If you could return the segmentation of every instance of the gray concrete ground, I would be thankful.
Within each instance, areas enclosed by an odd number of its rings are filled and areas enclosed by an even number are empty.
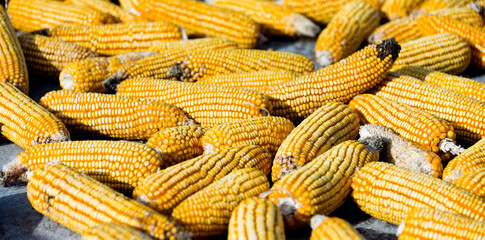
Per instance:
[[[81,237],[77,234],[60,225],[35,211],[31,206],[27,198],[25,185],[5,188],[7,187],[0,186],[0,239],[36,239],[40,240],[47,239],[57,240],[80,239]],[[395,234],[397,226],[385,222],[371,217],[363,212],[349,199],[347,202],[333,213],[330,215],[342,217],[348,221],[354,226],[368,239],[396,239]],[[271,48],[275,50],[299,53],[312,58],[314,61],[314,40],[303,39],[298,41],[286,40],[274,40],[268,43],[261,44],[259,47],[263,49]],[[31,97],[37,101],[42,96],[48,91],[56,89],[60,89],[59,84],[55,81],[46,81],[31,75]],[[13,160],[23,149],[10,142],[4,139],[0,139],[0,167]],[[309,239],[310,233],[310,229],[304,229],[296,231],[287,231],[287,239]],[[466,75],[485,82],[485,78],[484,73],[476,70],[467,70]],[[225,239],[222,235],[219,239]]]

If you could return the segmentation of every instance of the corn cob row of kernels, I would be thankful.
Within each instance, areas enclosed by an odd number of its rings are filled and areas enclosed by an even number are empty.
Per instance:
[[[425,10],[423,11],[429,12],[447,8],[460,7],[464,7],[468,4],[474,1],[472,0],[426,0],[420,5],[420,9]]]
[[[419,7],[425,0],[385,0],[382,5],[381,9],[380,9],[388,19],[393,20],[401,18],[408,16],[411,12]]]
[[[453,183],[459,186],[464,189],[474,193],[480,196],[485,198],[485,166],[475,171],[471,171],[454,180]]]
[[[443,174],[443,180],[449,182],[453,182],[460,177],[464,175],[480,169],[485,167],[485,139],[482,139],[474,144],[461,154],[451,160],[445,168]]]
[[[365,240],[365,238],[349,223],[343,219],[336,217],[329,217],[322,215],[316,215],[311,218],[311,223],[312,231],[311,235],[310,240],[329,240],[336,239],[359,240]]]
[[[105,223],[100,223],[89,229],[87,233],[84,234],[82,240],[153,240],[153,238],[146,234],[136,229],[119,223],[111,222],[103,222]]]
[[[68,0],[68,2],[75,4],[83,5],[108,15],[112,17],[116,23],[125,23],[140,22],[144,22],[148,21],[146,18],[139,16],[128,11],[124,9],[109,1],[99,0]]]

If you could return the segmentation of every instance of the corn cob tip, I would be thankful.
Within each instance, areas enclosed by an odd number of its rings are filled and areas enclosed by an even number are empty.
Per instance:
[[[396,236],[397,236],[399,237],[402,233],[404,229],[405,225],[405,221],[401,221],[401,222],[398,227],[396,231]]]
[[[205,142],[201,145],[203,145],[204,153],[205,154],[209,153],[213,153],[214,151],[214,147],[211,143]]]
[[[299,161],[295,161],[295,157],[292,155],[288,155],[290,156],[276,156],[274,162],[279,166],[281,166],[280,171],[279,177],[277,179],[273,179],[275,183],[277,181],[286,175],[297,170],[302,167],[298,162]]]
[[[382,60],[384,60],[387,56],[392,55],[393,60],[397,60],[401,47],[395,39],[393,36],[392,38],[386,39],[381,42],[382,43],[377,44],[376,48],[378,52],[377,56]]]
[[[317,61],[321,66],[325,67],[333,64],[334,63],[334,59],[333,56],[331,52],[327,50],[319,50],[321,51],[316,51],[316,55]]]
[[[439,142],[438,147],[440,150],[441,151],[445,153],[449,152],[454,155],[458,155],[465,151],[467,149],[465,149],[460,146],[455,144],[454,140],[449,138],[444,138]]]
[[[184,70],[186,65],[182,63],[177,63],[176,65],[172,67],[167,71],[167,75],[170,77],[175,78],[178,80],[180,80],[184,78],[186,74],[185,75],[185,70]]]
[[[63,86],[63,89],[72,89],[75,85],[73,78],[69,71],[61,71],[60,75],[59,76],[60,85]]]
[[[363,144],[371,151],[375,151],[379,153],[384,149],[385,145],[384,139],[382,137],[375,135],[373,136],[367,137],[359,139],[358,141]]]
[[[311,38],[315,37],[320,33],[321,29],[320,27],[307,18],[302,15],[295,13],[294,13],[290,16],[289,21],[293,26],[296,32],[295,34],[298,36],[302,36],[311,37]]]
[[[383,38],[385,36],[385,32],[381,31],[377,31],[369,35],[368,39],[367,40],[369,43],[374,44],[378,44],[378,40]]]
[[[60,131],[54,133],[54,134],[44,137],[37,137],[39,136],[34,137],[33,142],[32,140],[32,145],[43,144],[47,143],[58,142],[69,141],[70,139],[69,134],[66,132],[62,130],[58,130]]]
[[[324,220],[329,217],[323,215],[317,214],[312,217],[310,221],[310,225],[312,229],[313,230],[319,226],[322,222]]]
[[[270,194],[275,191],[280,191],[285,193],[287,195],[284,197],[279,197],[277,200],[276,206],[279,208],[281,213],[284,218],[285,219],[290,221],[294,219],[297,212],[300,207],[304,206],[290,193],[287,189],[281,188],[273,188],[261,193],[258,197],[264,198],[268,196]]]
[[[109,93],[113,93],[117,92],[117,87],[120,83],[126,79],[127,79],[126,74],[126,70],[122,70],[118,71],[114,74],[103,81],[102,84],[103,88],[105,88]]]
[[[16,160],[14,160],[3,167],[2,171],[0,171],[0,179],[2,179],[2,185],[6,187],[11,186],[16,184],[20,181],[21,182],[27,182],[27,176],[26,172],[28,171],[27,165],[21,164]]]

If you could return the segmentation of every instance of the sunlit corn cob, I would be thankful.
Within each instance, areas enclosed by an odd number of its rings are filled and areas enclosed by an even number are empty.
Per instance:
[[[380,161],[389,162],[402,167],[418,171],[434,177],[440,178],[443,171],[442,159],[437,154],[416,145],[406,140],[399,136],[390,129],[380,125],[366,124],[360,127],[359,134],[361,139],[374,136],[378,136],[382,138],[385,144],[383,149],[380,154],[379,159]]]
[[[485,198],[485,166],[475,171],[472,171],[459,177],[460,178],[455,179],[453,183],[461,187],[462,188],[474,193],[484,198]]]
[[[407,215],[404,222],[402,222],[398,229],[397,235],[399,236],[398,240],[415,239],[429,240],[442,239],[485,239],[485,222],[481,221],[477,221],[461,215],[431,208],[414,208]]]
[[[439,33],[447,32],[455,34],[461,37],[466,40],[470,47],[471,51],[471,60],[472,64],[482,69],[485,69],[485,32],[483,29],[476,27],[470,25],[448,17],[430,16],[422,16],[417,19],[420,33],[424,35],[431,35]]]
[[[34,145],[52,142],[59,142],[66,141],[70,139],[69,133],[63,123],[53,114],[42,107],[10,83],[0,82],[0,130],[1,134],[22,148],[26,149]]]
[[[0,82],[8,82],[12,84],[18,88],[26,94],[28,94],[29,90],[29,81],[26,63],[25,59],[14,28],[13,29],[10,19],[2,5],[0,8],[0,32],[1,30],[0,39],[0,48],[2,49],[2,53],[0,57]]]
[[[315,47],[316,60],[323,66],[327,66],[339,61],[344,58],[355,52],[374,29],[378,27],[380,22],[380,16],[377,9],[363,1],[354,1],[344,6],[332,19],[325,29],[319,34]]]
[[[329,217],[322,215],[316,215],[311,218],[311,223],[312,231],[311,235],[310,240],[331,240],[335,239],[358,240],[365,240],[365,238],[349,223],[343,219],[336,217]]]
[[[169,76],[174,77],[179,80],[193,82],[199,79],[220,74],[228,74],[236,72],[248,72],[264,70],[284,70],[298,74],[305,74],[314,71],[314,65],[311,59],[299,54],[293,53],[263,50],[245,49],[223,49],[221,50],[212,50],[200,52],[196,52],[184,58],[176,65],[170,69]]]
[[[308,116],[326,102],[333,101],[345,102],[350,101],[352,97],[370,89],[383,79],[399,53],[400,47],[394,39],[388,39],[379,44],[368,46],[346,58],[334,64],[317,71],[283,83],[275,85],[268,91],[273,108],[273,114],[277,116],[282,116],[292,120],[300,120]]]
[[[103,222],[116,222],[141,230],[158,239],[190,239],[191,235],[185,231],[169,218],[117,192],[95,180],[83,174],[60,163],[49,163],[41,166],[29,176],[29,183],[27,186],[27,196],[34,209],[73,231],[80,234],[84,234],[97,224]]]
[[[385,0],[382,5],[381,9],[380,9],[388,19],[393,20],[404,17],[408,16],[413,10],[417,9],[424,0]]]
[[[137,0],[138,4],[134,4],[135,9],[148,19],[155,21],[166,21],[183,27],[189,35],[194,35],[225,38],[237,43],[238,47],[245,48],[254,48],[256,44],[259,29],[259,25],[249,17],[243,14],[226,9],[216,7],[200,1],[184,0],[166,0],[162,1],[154,0]]]
[[[34,34],[24,34],[19,37],[19,41],[23,51],[28,68],[30,72],[55,79],[58,78],[61,71],[68,63],[75,61],[99,56],[98,54],[86,48],[73,43],[66,42],[61,40]]]
[[[443,174],[443,180],[449,182],[453,182],[460,177],[464,175],[485,167],[485,139],[482,139],[470,147],[464,152],[451,160],[445,168]]]
[[[148,20],[142,17],[128,11],[113,3],[109,1],[101,0],[70,0],[66,1],[75,4],[83,5],[103,13],[108,15],[112,17],[114,21],[120,23],[143,22]]]
[[[449,17],[464,23],[471,25],[475,27],[483,27],[484,25],[484,20],[481,14],[475,9],[469,8],[471,7],[467,7],[461,6],[463,7],[459,7],[445,8],[435,11],[429,13],[429,14],[444,17]]]
[[[76,131],[115,138],[130,140],[146,140],[160,130],[170,127],[193,124],[193,121],[179,108],[172,105],[154,100],[133,98],[124,96],[95,93],[86,93],[69,90],[60,90],[47,93],[40,99],[39,104],[44,107],[55,115],[72,131]]]
[[[465,39],[457,35],[450,33],[442,33],[419,38],[401,44],[402,49],[392,67],[391,72],[406,66],[417,66],[439,71],[446,72],[452,74],[458,74],[463,72],[468,66],[472,57],[472,52]]]
[[[316,110],[296,127],[286,138],[278,149],[273,162],[271,175],[273,183],[284,176],[298,169],[332,147],[344,141],[354,139],[358,135],[359,125],[359,116],[347,106],[342,103],[336,102],[328,102]]]
[[[142,78],[135,78],[131,79],[127,79],[117,86],[117,95],[121,95],[131,97],[154,99],[174,105],[180,108],[198,123],[203,125],[212,126],[237,120],[264,116],[271,112],[272,108],[267,96],[256,91],[239,88],[234,88],[205,84],[196,84],[165,80],[161,81],[156,79]]]
[[[252,145],[240,146],[200,156],[183,162],[167,168],[149,176],[133,191],[133,198],[161,212],[171,212],[179,203],[210,184],[221,179],[234,170],[245,168],[255,168],[260,170],[265,174],[269,174],[271,163],[271,155],[268,151],[261,147]]]
[[[167,42],[156,45],[151,47],[149,51],[155,51],[160,53],[164,53],[165,51],[170,50],[177,49],[181,51],[185,51],[188,53],[197,49],[202,50],[216,49],[233,48],[237,48],[236,43],[227,39],[221,38],[214,38],[206,37],[202,38],[183,40],[179,41]]]
[[[89,229],[83,236],[82,240],[152,240],[153,238],[146,234],[136,229],[119,223],[111,222],[107,222],[105,223],[100,223]]]
[[[211,128],[197,125],[188,125],[186,126],[181,126],[164,129],[152,135],[148,140],[146,144],[154,149],[162,155],[163,161],[162,169],[176,164],[203,154],[204,150],[200,142],[200,138]]]
[[[358,171],[357,171],[352,179],[352,197],[361,210],[374,217],[394,224],[398,224],[405,219],[408,212],[414,208],[433,208],[458,214],[481,221],[485,221],[485,199],[478,196],[455,185],[434,177],[412,170],[396,166],[392,164],[381,162],[373,162],[367,164]]]
[[[258,239],[279,240],[286,240],[284,228],[283,218],[279,209],[272,201],[264,198],[252,197],[254,198],[249,198],[241,202],[232,212],[229,223],[227,240],[254,240]]]
[[[285,6],[279,5],[270,1],[262,0],[208,0],[207,3],[223,8],[232,10],[246,15],[254,19],[257,23],[261,24],[261,30],[264,35],[275,35],[298,36],[302,36],[315,37],[321,31],[320,27],[307,18],[293,11],[289,8]]]
[[[449,74],[415,66],[409,66],[396,70],[397,73],[410,76],[441,87],[452,91],[460,93],[477,100],[485,103],[485,83],[476,80]]]
[[[71,63],[66,64],[60,73],[59,77],[60,85],[63,89],[85,92],[98,92],[103,93],[108,92],[103,83],[105,79],[116,73],[121,67],[130,62],[134,62],[148,56],[156,54],[156,52],[144,52],[142,53],[134,52],[118,55],[111,57],[102,57],[92,58],[70,62]]]
[[[164,42],[181,40],[182,36],[179,26],[164,22],[136,22],[125,24],[110,24],[91,26],[68,26],[42,30],[39,33],[69,42],[75,43],[81,46],[86,47],[95,52],[106,55],[116,55],[131,52],[145,52],[154,45],[163,43]]]
[[[297,228],[305,225],[309,225],[311,217],[316,214],[321,214],[328,215],[341,205],[347,198],[352,190],[350,186],[352,175],[356,174],[357,170],[370,162],[378,160],[380,147],[383,145],[381,138],[376,137],[368,140],[365,144],[352,140],[348,140],[333,147],[310,162],[301,168],[287,175],[275,183],[269,191],[268,198],[274,202],[282,211],[285,223],[285,227]]]
[[[61,1],[45,0],[10,0],[8,3],[8,12],[12,20],[12,24],[15,29],[25,32],[29,32],[47,28],[51,28],[66,25],[97,25],[107,23],[110,21],[110,17],[107,15],[90,8],[69,3]]]
[[[172,215],[186,230],[192,232],[197,237],[205,237],[216,236],[227,232],[232,211],[237,207],[239,203],[248,198],[255,197],[261,193],[269,189],[269,183],[264,173],[259,170],[252,168],[246,168],[244,169],[236,170],[230,173],[223,178],[212,183],[183,201],[174,208]]]
[[[128,10],[129,11],[134,11],[135,7],[133,6],[137,6],[139,0],[119,0],[120,6],[124,9]]]
[[[468,4],[474,1],[472,0],[425,0],[420,6],[421,9],[428,12],[434,11],[446,8],[460,7],[464,7]]]
[[[197,81],[197,83],[212,84],[224,86],[237,87],[245,88],[257,91],[264,93],[268,92],[270,86],[294,79],[298,76],[293,73],[287,71],[281,70],[262,70],[264,71],[246,72],[238,72],[230,74],[219,75],[215,75],[210,77],[203,78]]]
[[[462,140],[470,142],[478,141],[485,136],[485,104],[461,94],[439,87],[433,84],[427,83],[411,77],[392,72],[390,72],[383,81],[372,90],[375,95],[403,103],[418,108],[445,120],[452,124],[457,140]]]
[[[273,154],[277,151],[280,145],[295,127],[293,123],[289,120],[281,117],[267,116],[255,118],[246,119],[230,122],[215,126],[210,129],[201,137],[200,142],[204,149],[204,154],[210,153],[241,145],[258,145],[266,149]]]

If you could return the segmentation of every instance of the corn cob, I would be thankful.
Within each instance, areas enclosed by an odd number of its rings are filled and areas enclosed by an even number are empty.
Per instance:
[[[189,125],[187,126],[181,126],[164,129],[156,133],[149,138],[146,144],[154,149],[162,155],[163,161],[162,169],[195,157],[202,155],[204,150],[200,142],[200,138],[211,128],[197,125]]]
[[[383,149],[380,154],[379,159],[381,161],[389,162],[402,167],[418,171],[434,177],[441,178],[443,170],[442,159],[437,154],[422,148],[404,139],[393,132],[392,130],[379,125],[370,124],[366,124],[360,127],[359,134],[361,139],[374,136],[378,136],[382,138],[385,144]]]
[[[451,8],[444,8],[440,10],[434,11],[429,13],[430,15],[434,15],[443,17],[447,17],[452,18],[461,22],[471,25],[475,27],[483,27],[484,25],[484,20],[482,16],[478,10],[470,8],[471,7],[455,7]]]
[[[71,63],[66,64],[60,73],[59,78],[60,84],[63,89],[85,92],[97,92],[104,93],[109,91],[103,85],[104,80],[114,74],[125,64],[139,60],[148,56],[156,54],[156,52],[145,52],[141,53],[133,52],[109,57],[102,57],[92,58],[70,62]]]
[[[140,231],[122,224],[111,222],[106,223],[100,223],[89,229],[87,233],[83,235],[82,240],[153,240],[150,236]]]
[[[453,239],[485,239],[485,223],[482,221],[477,221],[457,214],[430,208],[415,208],[408,213],[405,220],[399,227],[397,234],[399,236],[398,240],[415,239],[431,240],[436,239],[444,239],[448,240]]]
[[[162,1],[152,0],[139,0],[133,7],[145,17],[154,21],[166,21],[183,27],[189,35],[198,35],[223,38],[228,39],[236,43],[241,48],[254,48],[256,44],[259,29],[259,25],[249,17],[243,14],[226,9],[216,7],[200,1],[184,0],[166,0]]]
[[[380,9],[388,19],[393,20],[405,17],[409,15],[413,10],[417,9],[424,0],[385,0],[382,5],[381,9]]]
[[[304,74],[314,71],[314,64],[310,59],[302,55],[294,53],[261,50],[245,49],[223,49],[221,50],[212,50],[201,52],[196,52],[184,58],[172,68],[167,73],[169,77],[174,77],[179,80],[193,82],[203,78],[213,76],[219,74],[227,74],[237,72],[246,72],[275,69],[289,71],[298,74]]]
[[[286,138],[278,149],[273,162],[271,176],[274,183],[284,176],[298,169],[332,147],[344,141],[354,139],[358,135],[359,123],[359,116],[347,106],[342,103],[336,102],[329,102],[324,104],[298,125]]]
[[[257,239],[278,240],[286,240],[285,236],[283,218],[279,209],[273,202],[264,198],[252,197],[254,198],[249,198],[241,202],[232,212],[229,223],[227,240],[253,240]]]
[[[34,145],[52,142],[59,142],[66,141],[70,139],[69,133],[63,123],[53,114],[49,112],[12,85],[12,84],[4,82],[0,82],[0,130],[1,134],[22,148],[26,149]]]
[[[323,31],[319,35],[315,47],[316,60],[323,66],[327,66],[339,61],[344,58],[355,52],[373,30],[379,26],[380,18],[379,12],[375,8],[363,1],[355,1],[346,5],[338,12]]]
[[[470,47],[471,51],[471,60],[472,64],[482,69],[485,69],[485,42],[484,31],[480,28],[474,27],[470,25],[456,20],[448,17],[430,16],[421,16],[417,20],[421,34],[426,35],[441,33],[446,32],[452,33],[457,35],[461,37],[467,41]]]
[[[300,36],[315,37],[321,31],[320,27],[304,16],[296,13],[286,6],[279,5],[270,1],[262,0],[245,0],[241,1],[237,0],[208,0],[206,2],[215,6],[239,12],[250,17],[258,23],[261,24],[261,30],[264,35],[274,35],[278,36],[282,35],[291,36]]]
[[[322,215],[316,215],[311,218],[311,223],[312,231],[311,235],[310,240],[330,240],[335,239],[358,240],[365,240],[365,238],[349,223],[343,219],[336,217],[329,217]]]
[[[233,88],[206,84],[196,84],[179,82],[166,80],[162,81],[154,79],[144,78],[136,78],[132,79],[127,79],[117,86],[117,95],[121,95],[130,97],[147,98],[154,99],[174,105],[180,108],[198,123],[203,125],[212,126],[237,120],[257,117],[266,115],[271,112],[272,108],[267,96],[261,93],[255,91],[237,88]]]
[[[204,149],[204,154],[211,153],[236,146],[253,144],[261,146],[273,154],[278,150],[278,148],[285,139],[295,127],[293,123],[289,120],[281,117],[266,116],[256,118],[246,119],[230,122],[215,126],[207,131],[201,138],[200,141]]]
[[[201,156],[186,161],[167,168],[149,176],[133,191],[133,198],[161,212],[170,212],[181,202],[198,191],[215,181],[219,180],[234,170],[245,168],[255,168],[262,171],[265,175],[270,172],[271,156],[264,148],[254,145],[240,146]]]
[[[232,211],[236,208],[239,203],[248,198],[255,197],[269,188],[269,183],[264,173],[259,170],[251,168],[236,170],[230,173],[223,178],[211,184],[180,203],[173,211],[172,215],[184,228],[193,233],[197,237],[209,237],[223,234],[227,232]]]
[[[368,90],[373,87],[384,78],[395,59],[399,56],[400,47],[394,39],[388,39],[377,45],[368,46],[337,63],[324,68],[320,70],[274,86],[268,92],[273,108],[273,115],[282,116],[292,120],[300,120],[308,116],[326,102],[332,101],[347,102],[354,96]]]
[[[405,219],[408,212],[414,208],[433,208],[458,214],[481,221],[485,220],[485,212],[482,211],[485,207],[485,199],[484,199],[453,184],[445,182],[437,178],[412,170],[396,166],[392,164],[380,162],[373,162],[367,164],[356,173],[352,180],[352,197],[361,210],[374,217],[394,224],[398,224]]]
[[[139,0],[119,0],[120,6],[124,9],[129,10],[127,11],[133,12],[135,11],[135,7],[133,6],[137,6]]]
[[[467,173],[456,179],[455,179],[453,183],[462,188],[469,191],[474,193],[479,196],[485,198],[485,166],[477,170]]]
[[[457,92],[472,98],[481,102],[485,103],[485,83],[471,79],[467,78],[444,73],[424,68],[413,66],[410,66],[399,69],[396,72],[403,75],[407,75],[438,86],[452,91]]]
[[[51,112],[64,122],[69,130],[116,138],[131,140],[146,140],[160,130],[170,127],[193,124],[193,121],[180,109],[172,105],[157,101],[144,99],[139,99],[122,96],[96,93],[86,93],[67,90],[60,90],[47,93],[40,99],[39,104]]]
[[[392,66],[391,71],[399,69],[406,66],[417,66],[439,71],[446,72],[452,74],[458,74],[464,71],[469,65],[472,55],[470,48],[465,40],[459,36],[451,33],[442,33],[419,38],[401,44],[402,49],[398,57]]]
[[[418,108],[445,120],[452,124],[457,140],[461,141],[476,142],[485,136],[485,126],[483,123],[485,120],[485,104],[461,94],[441,88],[433,84],[427,83],[411,77],[392,72],[390,72],[386,77],[373,91],[375,95],[403,103]]]
[[[110,22],[110,17],[93,9],[65,2],[49,0],[10,0],[8,3],[8,13],[11,17],[13,27],[18,30],[25,32],[30,32],[43,29],[67,25],[97,25]]]
[[[57,39],[34,34],[24,34],[19,37],[20,44],[22,48],[28,68],[31,73],[43,75],[54,79],[58,78],[61,71],[68,63],[75,61],[98,56],[98,54],[84,47]]]
[[[75,232],[80,234],[84,234],[88,232],[90,228],[101,222],[115,222],[129,226],[145,232],[154,237],[160,239],[191,239],[191,234],[186,232],[172,220],[141,204],[133,200],[128,198],[95,180],[83,174],[60,163],[44,164],[31,174],[27,188],[27,196],[34,209]]]
[[[29,88],[29,82],[27,68],[24,56],[21,49],[18,39],[16,35],[15,30],[12,26],[11,22],[5,10],[2,5],[0,8],[0,24],[2,33],[0,37],[0,47],[3,49],[0,58],[0,82],[8,82],[12,84],[18,88],[26,94],[28,94]]]
[[[482,139],[467,149],[467,150],[450,161],[444,170],[443,175],[443,180],[449,182],[453,182],[460,177],[464,175],[485,167],[485,139]]]
[[[150,47],[150,51],[155,51],[160,53],[164,53],[168,50],[177,49],[183,52],[190,53],[191,51],[200,50],[220,49],[231,48],[237,48],[236,43],[226,39],[222,38],[213,38],[207,37],[203,38],[184,40],[171,42],[167,42]]]
[[[472,2],[474,1],[472,0],[425,0],[420,6],[421,9],[428,12],[434,11],[446,8],[463,7]]]
[[[70,3],[82,5],[103,13],[110,16],[114,19],[114,22],[121,23],[142,22],[149,21],[143,17],[139,16],[128,11],[109,1],[99,0],[68,0]]]
[[[145,52],[154,45],[163,43],[164,42],[181,40],[182,36],[180,28],[172,24],[164,22],[137,22],[126,24],[109,24],[93,26],[70,26],[47,29],[37,32],[39,33],[69,42],[75,43],[79,45],[90,49],[95,52],[106,55],[116,55],[131,52]]]
[[[220,75],[216,75],[198,80],[197,83],[212,84],[224,86],[245,88],[257,91],[264,93],[268,92],[270,86],[294,79],[297,75],[293,73],[287,71],[281,70],[262,70],[264,71],[246,72],[238,72],[230,74]]]
[[[372,161],[377,161],[380,149],[383,143],[380,138],[376,137],[370,139],[366,139],[365,144],[351,140],[346,141],[335,146],[301,168],[289,174],[277,182],[272,186],[271,190],[261,196],[269,194],[268,198],[274,202],[280,209],[283,215],[286,227],[295,228],[310,224],[310,218],[316,214],[322,214],[327,215],[332,212],[344,202],[350,193],[351,176],[360,168]]]

